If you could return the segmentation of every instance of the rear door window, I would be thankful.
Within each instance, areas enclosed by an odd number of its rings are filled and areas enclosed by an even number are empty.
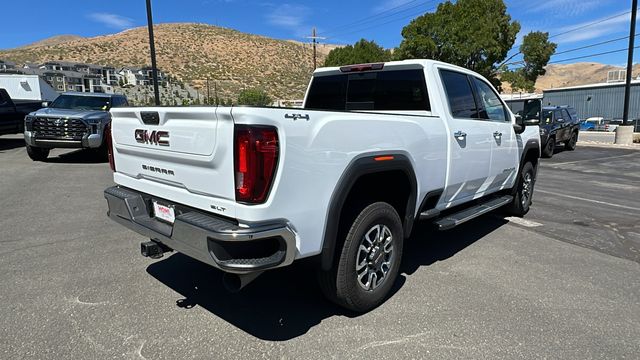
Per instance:
[[[307,99],[306,108],[310,109],[331,110],[345,110],[410,111],[430,111],[430,105],[423,70],[417,69],[413,70],[392,70],[376,72],[367,72],[314,77]]]
[[[461,118],[478,119],[479,115],[470,82],[466,74],[456,72],[447,70],[440,70],[452,116],[456,118]]]

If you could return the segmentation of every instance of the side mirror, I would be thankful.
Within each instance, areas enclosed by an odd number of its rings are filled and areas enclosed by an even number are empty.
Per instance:
[[[526,125],[524,121],[522,116],[520,114],[516,114],[514,115],[515,119],[514,128],[516,134],[520,134],[523,133],[526,127]]]
[[[540,125],[540,119],[538,118],[534,118],[536,119],[528,119],[523,121],[523,122],[525,126],[536,126]]]
[[[45,101],[46,102],[42,102],[41,105],[43,108],[48,108],[50,104],[49,102]]]

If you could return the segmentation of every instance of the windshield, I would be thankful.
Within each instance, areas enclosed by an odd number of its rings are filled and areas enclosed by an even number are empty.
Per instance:
[[[553,116],[553,112],[551,111],[546,110],[542,112],[541,123],[545,125],[551,124],[552,122]]]
[[[92,110],[97,110],[108,111],[111,105],[110,102],[110,98],[106,97],[83,96],[65,95],[61,95],[51,104],[50,108],[67,109]]]

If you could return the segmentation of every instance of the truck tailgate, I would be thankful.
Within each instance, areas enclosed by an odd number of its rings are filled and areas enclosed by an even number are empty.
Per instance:
[[[195,108],[130,108],[112,109],[112,134],[116,172],[116,182],[143,192],[154,194],[174,194],[172,201],[183,202],[189,197],[200,196],[199,203],[208,203],[202,197],[231,200],[235,198],[233,163],[233,122],[227,108],[225,116],[218,117],[218,108],[209,107]],[[173,187],[172,191],[163,191],[167,186]]]

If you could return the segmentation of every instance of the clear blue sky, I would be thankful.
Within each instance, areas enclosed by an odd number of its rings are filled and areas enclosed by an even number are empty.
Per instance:
[[[196,22],[229,27],[245,32],[283,39],[303,40],[309,35],[313,26],[317,27],[320,35],[328,38],[324,42],[340,44],[352,43],[361,38],[372,39],[388,48],[397,46],[401,40],[400,30],[414,17],[427,11],[432,11],[440,0],[385,0],[351,1],[342,0],[271,2],[264,0],[183,0],[179,1],[155,0],[153,4],[155,22]],[[53,5],[51,1],[30,0],[27,7],[18,1],[5,1],[2,6],[3,14],[0,24],[0,48],[12,48],[55,35],[70,34],[93,36],[115,33],[130,27],[144,26],[146,22],[145,0],[64,0]],[[631,0],[507,0],[508,10],[514,19],[521,23],[523,30],[520,35],[533,30],[542,30],[557,34],[594,21],[606,19],[631,9]],[[559,45],[558,51],[569,50],[595,43],[627,36],[630,16],[628,14],[554,38]],[[555,56],[552,61],[626,48],[628,40],[621,40],[600,46]],[[626,53],[622,52],[578,61],[594,61],[618,65],[626,63]]]

